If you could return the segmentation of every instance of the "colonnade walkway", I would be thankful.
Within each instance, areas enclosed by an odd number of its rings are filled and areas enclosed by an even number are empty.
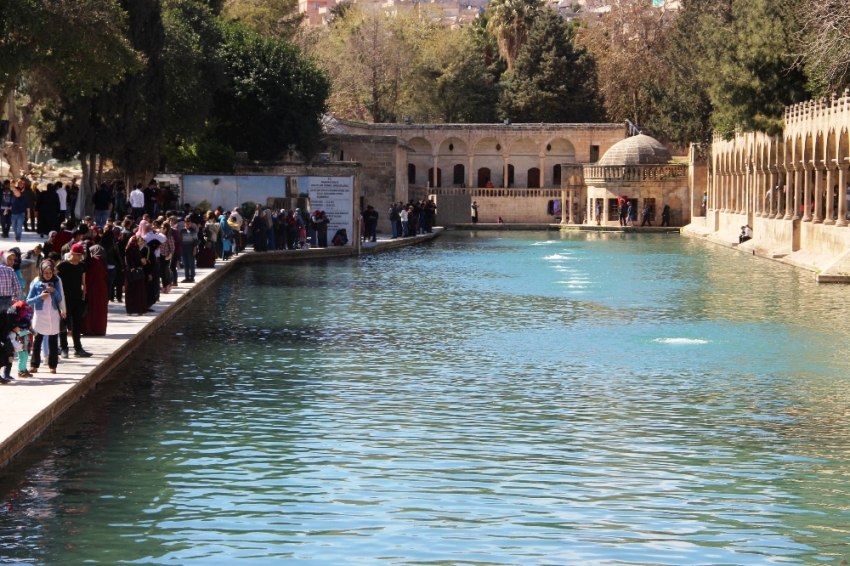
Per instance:
[[[348,257],[356,253],[352,247],[332,248],[254,253],[250,249],[228,261],[216,261],[216,268],[198,269],[194,283],[181,283],[168,294],[162,294],[160,302],[153,306],[154,312],[144,316],[127,316],[123,303],[109,303],[107,331],[106,336],[83,336],[82,341],[85,348],[93,357],[61,359],[56,374],[50,374],[45,362],[32,378],[17,378],[12,383],[0,386],[0,468],[4,465],[46,428],[63,412],[77,401],[162,326],[214,282],[239,265],[260,262]],[[438,227],[431,233],[403,239],[390,239],[389,235],[379,234],[377,243],[363,243],[361,253],[376,253],[420,243],[438,235],[443,229]],[[25,253],[44,241],[34,232],[25,232],[21,242],[15,242],[14,238],[0,239],[0,251],[18,247]],[[14,362],[12,375],[17,377],[17,362]]]

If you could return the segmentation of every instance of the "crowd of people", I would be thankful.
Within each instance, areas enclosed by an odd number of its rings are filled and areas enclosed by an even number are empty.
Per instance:
[[[412,199],[406,204],[402,202],[394,203],[389,207],[388,214],[392,232],[391,239],[415,236],[419,234],[432,233],[436,217],[436,204],[430,200],[416,200]],[[365,241],[375,242],[378,218],[378,212],[369,205],[362,215],[361,226],[361,238]]]
[[[154,311],[153,306],[177,285],[194,282],[196,266],[214,267],[216,259],[228,259],[244,249],[245,241],[242,236],[249,226],[238,211],[205,211],[185,205],[181,211],[160,206],[176,204],[152,182],[146,193],[139,184],[124,202],[121,183],[103,183],[93,197],[95,217],[76,218],[74,213],[78,188],[75,184],[50,183],[40,192],[26,178],[16,183],[4,182],[2,198],[9,205],[16,237],[19,242],[25,219],[30,224],[26,229],[47,238],[24,255],[18,247],[5,251],[0,258],[0,310],[0,346],[4,353],[0,384],[31,376],[40,370],[44,358],[50,373],[56,373],[60,360],[69,357],[87,358],[92,355],[83,347],[82,336],[103,336],[107,330],[108,302],[124,303],[127,315],[141,316]],[[31,260],[37,267],[37,275],[27,283],[21,270],[22,260]],[[12,369],[14,357],[18,362],[17,377]],[[178,282],[178,271],[182,266],[184,278]],[[3,228],[7,227],[4,209]]]
[[[83,336],[105,336],[109,302],[123,303],[128,316],[142,316],[155,311],[152,307],[181,283],[194,283],[197,267],[214,267],[216,260],[228,260],[252,245],[255,251],[290,250],[347,244],[345,230],[338,230],[329,243],[328,233],[330,220],[323,210],[276,210],[258,205],[249,219],[237,208],[229,212],[221,207],[207,211],[185,204],[179,208],[172,192],[152,180],[146,189],[139,183],[128,193],[120,181],[103,182],[92,197],[95,216],[75,217],[80,188],[75,181],[49,183],[40,191],[37,184],[25,179],[15,182],[5,181],[0,199],[3,237],[12,232],[20,243],[23,230],[35,232],[47,239],[24,254],[18,247],[0,253],[0,315],[0,348],[4,353],[0,382],[4,384],[38,373],[45,359],[49,373],[56,373],[61,359],[91,357],[82,344]],[[411,201],[407,204],[395,203],[388,209],[394,238],[432,232],[437,209],[431,201]],[[378,215],[371,205],[361,212],[361,239],[375,241]],[[37,267],[37,274],[30,282],[24,279],[21,260],[31,260]],[[18,365],[16,375],[12,368],[15,357]],[[180,268],[184,278],[178,281]]]

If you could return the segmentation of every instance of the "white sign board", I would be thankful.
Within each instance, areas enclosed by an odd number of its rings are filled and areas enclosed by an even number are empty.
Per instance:
[[[348,245],[353,245],[354,239],[359,236],[359,228],[355,232],[354,220],[353,177],[308,177],[308,182],[310,203],[312,211],[320,210],[325,212],[330,222],[328,226],[329,239],[340,229],[346,230],[349,241]]]

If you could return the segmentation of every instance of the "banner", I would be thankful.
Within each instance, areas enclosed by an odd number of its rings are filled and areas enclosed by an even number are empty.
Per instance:
[[[312,211],[320,210],[324,212],[330,221],[328,228],[329,241],[339,229],[346,229],[349,245],[353,245],[355,238],[359,236],[359,220],[356,232],[354,224],[353,177],[308,177],[310,205]]]

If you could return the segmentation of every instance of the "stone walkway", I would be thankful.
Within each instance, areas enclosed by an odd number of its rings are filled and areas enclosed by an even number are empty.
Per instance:
[[[139,317],[126,315],[123,303],[110,303],[106,337],[83,336],[82,342],[86,350],[94,355],[90,358],[61,358],[57,374],[50,374],[45,361],[33,378],[19,378],[7,385],[0,385],[0,467],[4,465],[66,410],[129,355],[151,335],[212,283],[240,264],[258,260],[289,260],[351,256],[351,248],[330,248],[305,251],[280,251],[257,254],[248,251],[227,262],[218,261],[213,269],[197,269],[196,282],[192,284],[180,284],[170,293],[161,295],[161,301],[152,307],[155,312]],[[374,253],[411,245],[433,238],[443,229],[437,228],[434,233],[410,238],[392,240],[387,235],[379,236],[378,243],[364,243],[362,253]],[[42,241],[37,234],[26,232],[20,243],[0,238],[0,249],[5,250],[16,246],[26,252]],[[17,377],[17,366],[15,361],[12,375]]]

